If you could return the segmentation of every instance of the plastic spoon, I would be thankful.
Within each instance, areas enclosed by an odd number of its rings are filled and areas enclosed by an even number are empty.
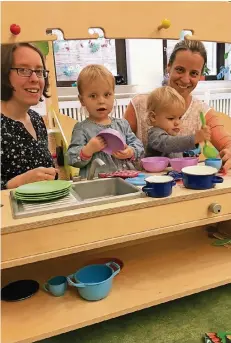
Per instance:
[[[203,153],[206,158],[216,158],[218,156],[218,152],[216,148],[212,146],[209,146],[207,141],[206,140],[203,148]],[[202,112],[200,114],[200,118],[202,125],[202,127],[205,127],[206,124],[204,116]]]

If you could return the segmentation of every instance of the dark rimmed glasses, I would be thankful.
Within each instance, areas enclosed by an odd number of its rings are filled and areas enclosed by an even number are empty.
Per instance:
[[[12,70],[16,70],[18,75],[24,77],[30,77],[35,71],[36,76],[39,78],[47,78],[49,73],[49,71],[44,69],[39,69],[35,70],[28,68],[9,68]]]

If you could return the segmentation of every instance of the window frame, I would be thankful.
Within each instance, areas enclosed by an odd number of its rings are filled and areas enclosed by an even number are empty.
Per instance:
[[[126,44],[125,39],[115,39],[116,62],[117,66],[117,75],[122,75],[124,79],[125,82],[124,85],[127,85],[127,71],[126,52]],[[59,87],[72,87],[72,84],[77,80],[69,81],[59,81],[57,80],[55,60],[55,54],[53,49],[53,55],[55,68],[56,86]]]

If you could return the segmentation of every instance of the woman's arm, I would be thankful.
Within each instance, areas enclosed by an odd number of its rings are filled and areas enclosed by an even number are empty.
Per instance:
[[[207,113],[205,117],[206,121],[206,125],[210,127],[211,131],[211,141],[214,146],[220,151],[227,148],[231,148],[231,132],[230,132],[225,128],[223,122],[222,124],[222,119],[220,115],[212,109],[210,109]]]
[[[135,135],[137,132],[137,121],[134,106],[133,108],[132,102],[130,102],[124,114],[124,119],[126,119],[128,121],[133,132]]]
[[[48,168],[42,167],[37,167],[39,168],[32,169],[9,180],[7,180],[6,176],[2,175],[1,176],[1,190],[6,189],[11,189],[16,188],[22,185],[29,183],[38,182],[36,181],[54,180],[56,175],[57,170],[56,169],[52,167]]]
[[[219,150],[221,158],[222,158],[223,162],[223,167],[225,171],[226,171],[231,168],[231,119],[227,117],[228,118],[224,117],[226,121],[227,120],[230,120],[230,124],[229,122],[226,123],[230,126],[227,130],[222,122],[222,114],[219,115],[219,114],[212,109],[207,112],[207,113],[205,117],[206,119],[206,124],[210,127],[211,131],[211,141],[214,146]]]

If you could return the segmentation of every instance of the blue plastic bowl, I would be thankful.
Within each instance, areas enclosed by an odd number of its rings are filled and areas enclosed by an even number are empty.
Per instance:
[[[210,158],[205,160],[205,164],[206,166],[210,166],[216,168],[218,170],[220,170],[222,166],[222,160],[218,158]]]

